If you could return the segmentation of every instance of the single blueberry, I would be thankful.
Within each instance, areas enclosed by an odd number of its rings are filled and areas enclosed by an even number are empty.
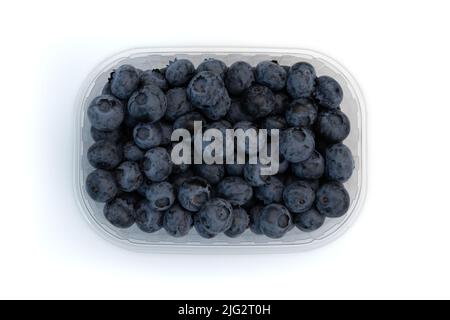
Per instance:
[[[164,213],[163,222],[163,226],[167,233],[174,237],[182,237],[188,234],[193,224],[193,219],[191,214],[186,211],[180,206],[176,204],[169,209]]]
[[[145,86],[150,85],[154,85],[165,91],[168,90],[169,86],[164,74],[158,69],[155,69],[151,70],[147,70],[141,73],[140,79],[141,85]]]
[[[268,176],[269,178],[265,184],[256,188],[255,193],[256,198],[260,200],[265,205],[273,203],[281,203],[282,199],[284,187],[283,183],[277,178],[274,176]]]
[[[133,131],[133,135],[134,141],[139,148],[146,150],[160,145],[162,140],[162,132],[161,127],[159,123],[151,124],[153,123],[141,123],[136,125]]]
[[[258,163],[259,164],[252,164],[246,163],[244,167],[243,174],[245,179],[250,186],[254,187],[258,187],[263,185],[267,183],[269,179],[270,176],[266,175],[262,175],[261,172],[262,165]]]
[[[124,119],[124,108],[122,104],[119,100],[112,96],[107,95],[103,95],[95,98],[91,103],[88,108],[87,113],[89,119],[92,126],[99,130],[106,131],[111,131],[117,129],[122,123]]]
[[[166,112],[165,117],[168,121],[175,121],[179,117],[193,110],[193,106],[188,99],[186,89],[179,87],[180,88],[175,88],[168,90],[166,94],[167,104],[167,108]]]
[[[125,161],[116,168],[115,172],[115,176],[117,184],[120,190],[127,192],[131,192],[137,190],[143,182],[144,178],[139,167],[138,163],[129,161]]]
[[[138,88],[140,80],[140,75],[137,69],[130,65],[123,65],[112,72],[110,81],[111,85],[110,89],[112,94],[119,99],[126,100],[132,95],[134,91]]]
[[[286,186],[283,192],[283,199],[284,203],[289,210],[294,213],[301,213],[306,211],[310,209],[314,203],[315,197],[315,193],[308,184],[301,181],[296,181]]]
[[[352,154],[349,148],[342,143],[338,143],[328,147],[325,153],[325,174],[328,179],[332,180],[336,180],[340,182],[344,182],[348,180],[351,176],[353,172],[355,166]]]
[[[141,88],[132,95],[129,100],[128,105],[128,113],[134,118],[140,121],[154,123],[161,119],[164,115],[166,111],[167,107],[167,103],[165,95],[162,90],[158,87],[154,85],[148,85]]]
[[[225,170],[224,165],[220,164],[198,164],[193,166],[193,170],[196,175],[204,179],[209,183],[212,185],[214,185],[220,182],[223,178],[225,174]]]
[[[298,178],[305,179],[317,179],[321,178],[324,173],[325,167],[324,160],[321,154],[316,150],[314,150],[311,156],[306,160],[297,163],[293,163],[291,167],[293,172]]]
[[[293,127],[307,127],[311,126],[315,123],[317,116],[318,108],[311,99],[305,98],[301,98],[295,100],[290,103],[286,111],[285,116],[288,124]]]
[[[287,76],[286,70],[275,61],[263,61],[258,63],[255,69],[255,76],[256,82],[269,88],[274,91],[279,91],[285,87]]]
[[[197,69],[197,73],[204,72],[202,71],[207,71],[212,72],[218,75],[223,79],[224,79],[226,74],[227,68],[226,64],[222,61],[214,58],[208,58],[198,65]]]
[[[294,215],[294,223],[297,227],[299,229],[302,231],[307,232],[311,232],[316,230],[320,228],[323,224],[325,220],[325,216],[318,212],[315,208],[311,208],[311,209],[303,213],[298,214]]]
[[[245,210],[245,209],[238,207],[237,208],[233,208],[233,213],[231,227],[225,231],[225,235],[229,237],[234,238],[240,235],[246,231],[249,225],[250,221],[249,216]]]
[[[109,141],[101,140],[96,142],[91,146],[89,148],[87,152],[87,158],[90,164],[94,167],[100,169],[111,170],[118,166],[122,160],[122,149],[115,144]]]
[[[166,180],[172,172],[172,162],[169,154],[165,148],[160,147],[156,147],[149,150],[144,154],[143,170],[148,179],[154,182],[160,182]]]
[[[291,67],[288,74],[286,86],[287,91],[292,98],[296,99],[310,96],[314,89],[315,81],[316,77],[316,73],[313,66],[309,64],[304,62],[300,62],[293,65]]]
[[[147,187],[145,196],[149,203],[149,205],[153,210],[160,211],[164,211],[170,208],[173,204],[175,200],[175,192],[173,187],[170,183],[166,182],[161,182],[159,183],[155,183],[151,184]]]
[[[118,191],[118,188],[112,173],[101,169],[96,169],[87,176],[86,181],[86,191],[91,198],[95,201],[100,202],[106,202],[114,198]]]
[[[316,130],[319,135],[326,140],[332,143],[336,143],[341,142],[349,135],[350,131],[350,122],[348,118],[344,113],[339,110],[330,110],[319,113],[316,124]]]
[[[233,209],[230,203],[223,199],[218,198],[214,198],[206,202],[202,207],[195,215],[198,216],[199,220],[205,231],[211,234],[218,234],[225,231],[230,227],[232,223],[233,213]]]
[[[207,181],[199,177],[193,177],[183,181],[178,190],[178,200],[181,206],[187,210],[193,212],[199,211],[202,206],[210,199],[212,192],[212,188],[207,182]]]
[[[259,85],[253,85],[246,90],[244,99],[243,104],[245,112],[252,116],[257,118],[261,118],[266,116],[270,114],[274,109],[275,105],[275,97],[271,90],[265,86]]]
[[[328,109],[337,109],[342,101],[343,99],[343,91],[341,87],[338,82],[334,79],[328,76],[322,76],[316,79],[316,86],[314,91],[313,96],[317,103],[321,106]]]
[[[177,87],[183,86],[183,85],[187,84],[192,77],[195,73],[195,68],[191,61],[184,59],[177,59],[174,61],[169,63],[165,72],[165,76],[170,85]]]
[[[300,162],[305,160],[309,158],[313,152],[315,147],[315,143],[314,138],[311,132],[304,128],[289,128],[280,132],[280,152],[286,160],[293,163]]]
[[[217,185],[216,192],[218,196],[227,200],[234,206],[240,206],[244,205],[252,198],[253,194],[253,190],[251,186],[245,181],[241,177],[229,176],[231,177],[226,177]]]
[[[239,61],[232,64],[228,69],[226,75],[225,82],[228,92],[232,95],[239,95],[251,86],[255,79],[254,78],[253,68],[247,63],[242,61]]]
[[[149,201],[147,200],[141,200],[136,206],[136,213],[135,211],[136,219],[136,223],[139,229],[147,233],[152,233],[157,231],[161,229],[163,224],[163,213],[159,211],[153,209]]]
[[[350,198],[348,193],[344,186],[340,182],[332,181],[333,182],[328,182],[320,186],[319,190],[316,193],[316,207],[319,212],[327,217],[333,218],[337,218],[342,216],[348,211],[350,203]]]
[[[105,218],[109,222],[114,226],[118,228],[129,228],[134,224],[135,220],[135,197],[124,194],[120,195],[106,203],[103,210]]]
[[[266,206],[261,210],[260,217],[260,229],[263,234],[270,238],[277,239],[282,237],[291,229],[292,225],[292,217],[290,213],[287,208],[282,205],[278,204],[271,204]]]
[[[208,239],[214,238],[218,234],[213,234],[207,231],[201,220],[199,215],[195,214],[193,217],[194,222],[194,226],[198,234],[202,237]]]
[[[137,162],[141,161],[144,157],[144,152],[133,142],[135,141],[127,141],[123,146],[123,157],[125,160]]]

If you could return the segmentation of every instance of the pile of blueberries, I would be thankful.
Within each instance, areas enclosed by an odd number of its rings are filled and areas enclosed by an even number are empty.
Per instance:
[[[249,228],[253,233],[279,239],[295,227],[305,232],[311,232],[322,226],[326,218],[342,217],[350,206],[350,197],[342,183],[351,177],[355,162],[350,150],[342,142],[350,133],[350,121],[340,108],[343,97],[342,88],[336,80],[327,76],[317,76],[313,66],[303,61],[287,67],[279,65],[277,61],[261,61],[255,68],[242,60],[228,66],[220,60],[209,58],[196,67],[188,59],[176,59],[165,68],[143,71],[130,65],[122,65],[113,71],[101,94],[90,103],[87,113],[91,126],[91,136],[95,142],[87,151],[87,159],[95,169],[86,177],[86,191],[93,200],[104,203],[104,217],[116,228],[128,228],[135,224],[144,232],[151,233],[164,228],[170,236],[179,237],[187,235],[192,227],[204,238],[212,238],[222,233],[229,237],[237,237]],[[174,129],[183,128],[193,132],[193,121],[202,121],[205,129],[215,128],[221,130],[241,128],[279,129],[280,168],[278,174],[270,176],[260,175],[261,164],[173,164],[170,156],[173,145],[171,134]]]

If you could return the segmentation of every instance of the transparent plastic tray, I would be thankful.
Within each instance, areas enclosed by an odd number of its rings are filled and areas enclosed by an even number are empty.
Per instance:
[[[133,250],[155,252],[222,253],[268,253],[305,250],[321,246],[335,239],[350,227],[360,212],[365,197],[366,185],[366,127],[364,99],[357,83],[347,70],[330,57],[312,50],[300,49],[214,48],[139,48],[125,51],[111,57],[100,64],[92,71],[83,84],[76,102],[76,134],[74,162],[75,193],[82,212],[90,224],[99,234],[115,243]],[[318,76],[328,75],[336,79],[342,86],[344,97],[341,107],[349,118],[352,125],[350,135],[344,142],[352,151],[355,163],[355,169],[351,178],[345,184],[350,196],[351,203],[347,214],[340,218],[334,219],[327,218],[323,226],[312,233],[306,233],[295,228],[286,234],[283,238],[275,240],[264,236],[254,234],[249,230],[237,238],[230,238],[222,234],[212,239],[205,239],[199,236],[193,228],[187,236],[180,238],[174,238],[168,235],[164,229],[152,234],[143,233],[135,225],[128,229],[118,229],[110,225],[103,216],[103,204],[93,201],[86,192],[84,182],[87,176],[93,169],[87,161],[86,151],[93,142],[86,110],[91,100],[99,95],[112,70],[123,64],[130,64],[141,69],[163,68],[176,58],[189,58],[196,66],[206,58],[216,57],[229,65],[236,61],[243,60],[254,66],[259,62],[265,60],[276,60],[282,65],[291,65],[297,62],[304,61],[314,65]]]

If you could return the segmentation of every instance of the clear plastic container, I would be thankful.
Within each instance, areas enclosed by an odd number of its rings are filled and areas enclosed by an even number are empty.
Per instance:
[[[366,190],[366,120],[364,100],[357,83],[347,70],[331,58],[315,51],[302,49],[266,49],[244,48],[142,48],[124,51],[106,60],[96,67],[85,81],[76,102],[76,130],[74,175],[75,179],[75,193],[82,212],[91,226],[103,237],[115,243],[135,250],[153,252],[226,253],[268,253],[305,250],[318,247],[328,243],[344,233],[353,223],[361,210]],[[351,178],[345,184],[350,196],[351,203],[347,214],[340,218],[334,219],[327,218],[323,226],[312,233],[306,233],[295,228],[286,234],[283,238],[276,240],[263,236],[254,234],[249,230],[237,238],[230,238],[222,234],[212,239],[205,239],[199,236],[193,228],[187,236],[180,238],[174,238],[168,235],[164,229],[152,234],[143,233],[135,225],[128,229],[118,229],[109,224],[103,216],[103,204],[93,201],[86,192],[84,182],[87,176],[93,169],[87,161],[86,151],[93,142],[90,133],[90,127],[86,111],[91,100],[99,95],[112,70],[123,64],[130,64],[141,69],[163,68],[174,58],[189,58],[196,66],[206,58],[212,57],[220,59],[230,66],[234,61],[243,60],[254,66],[259,62],[265,60],[276,60],[282,65],[291,65],[297,62],[304,61],[314,65],[318,76],[328,75],[336,79],[342,86],[344,97],[341,107],[349,118],[352,126],[350,135],[344,142],[352,151],[355,163],[355,169]]]

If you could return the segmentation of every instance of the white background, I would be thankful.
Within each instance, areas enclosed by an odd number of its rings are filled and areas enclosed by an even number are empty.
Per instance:
[[[110,1],[10,1],[0,3],[0,120],[1,155],[0,160],[0,298],[369,298],[450,298],[450,144],[450,78],[449,5],[448,1],[184,1]],[[274,255],[227,256],[139,254],[120,249],[98,237],[89,227],[78,210],[72,189],[73,102],[83,79],[97,63],[120,50],[140,46],[229,46],[296,47],[315,49],[330,55],[346,66],[359,82],[365,95],[368,111],[369,181],[367,199],[361,215],[352,229],[334,243],[312,252]]]

